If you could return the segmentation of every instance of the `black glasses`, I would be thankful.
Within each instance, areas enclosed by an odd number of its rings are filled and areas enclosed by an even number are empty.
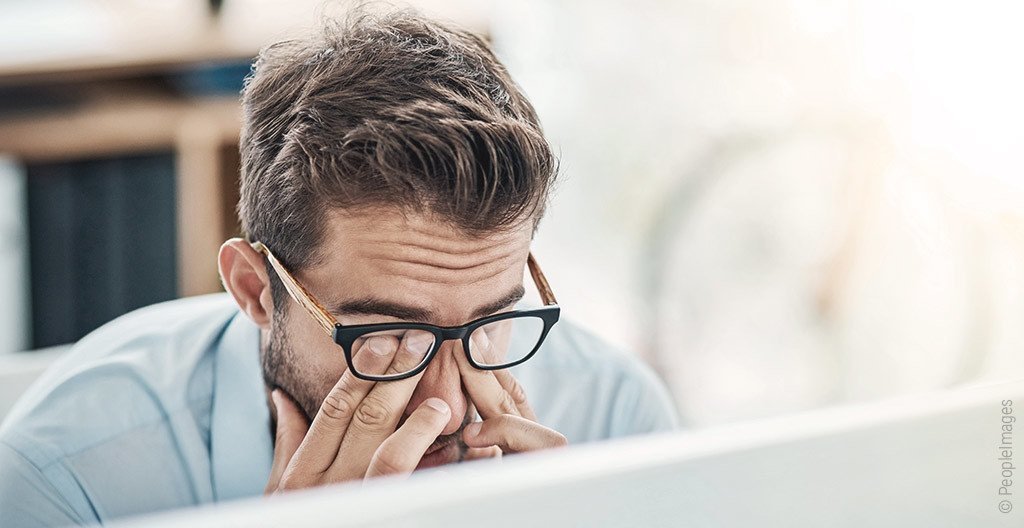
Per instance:
[[[527,361],[538,351],[546,336],[560,316],[560,309],[547,281],[532,254],[528,256],[527,265],[544,304],[541,308],[500,313],[480,318],[460,326],[444,327],[421,323],[405,322],[343,326],[322,304],[299,283],[264,244],[254,241],[251,246],[258,252],[265,255],[292,298],[303,307],[343,350],[349,368],[356,377],[370,381],[394,381],[414,376],[424,370],[445,341],[458,339],[470,364],[475,368],[483,370],[497,370],[511,367]],[[354,358],[357,353],[365,349],[377,351],[390,346],[392,351],[398,345],[413,358],[399,372],[383,373],[360,371]]]

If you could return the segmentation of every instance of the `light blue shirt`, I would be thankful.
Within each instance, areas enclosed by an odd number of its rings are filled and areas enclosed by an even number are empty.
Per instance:
[[[21,398],[0,428],[0,527],[45,526],[104,522],[119,517],[262,494],[269,475],[274,450],[258,355],[259,331],[226,293],[179,300],[144,308],[115,320],[82,339]],[[564,319],[554,327],[537,356],[515,369],[540,422],[563,433],[572,444],[674,428],[676,415],[666,391],[653,374],[635,358],[615,350]]]

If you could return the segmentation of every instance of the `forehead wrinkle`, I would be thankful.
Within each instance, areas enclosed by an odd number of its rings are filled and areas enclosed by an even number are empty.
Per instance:
[[[385,239],[378,242],[378,244],[385,244],[442,253],[453,256],[464,256],[484,253],[485,254],[494,250],[508,245],[510,240],[496,240],[491,244],[484,246],[477,245],[470,241],[452,241],[449,239],[438,239],[440,242],[427,242],[420,239],[409,240],[408,239]]]
[[[371,259],[413,263],[450,270],[467,270],[478,267],[483,267],[515,257],[522,249],[519,245],[511,246],[496,246],[487,251],[481,251],[453,254],[433,247],[413,246],[397,243],[368,245],[365,250],[364,256]]]
[[[528,242],[524,237],[511,236],[486,238],[454,238],[426,235],[415,235],[408,232],[391,235],[385,233],[366,231],[353,233],[352,239],[367,246],[390,246],[396,249],[405,250],[420,250],[433,253],[442,253],[446,256],[452,256],[459,257],[477,255],[487,255],[499,252],[510,245],[518,246],[520,242]]]
[[[473,263],[462,265],[449,264],[438,262],[434,262],[412,259],[403,259],[400,264],[412,266],[420,266],[448,271],[466,271],[491,265],[495,261],[490,261],[483,263]],[[369,259],[376,261],[393,261],[393,259],[389,259],[381,256],[370,256]]]
[[[367,257],[367,259],[377,264],[381,271],[390,275],[398,275],[422,282],[434,284],[463,284],[472,285],[494,277],[506,271],[512,266],[518,266],[516,255],[514,253],[480,264],[463,267],[458,267],[447,265],[438,265],[419,261],[397,260],[390,256]]]
[[[479,248],[487,249],[506,244],[513,240],[521,238],[526,232],[515,229],[501,229],[492,233],[477,235],[471,235],[455,228],[429,229],[433,226],[414,223],[403,228],[403,234],[411,231],[415,235],[414,240],[430,239],[434,246],[439,245],[452,247],[451,252],[460,252],[458,246],[468,246],[470,251]]]

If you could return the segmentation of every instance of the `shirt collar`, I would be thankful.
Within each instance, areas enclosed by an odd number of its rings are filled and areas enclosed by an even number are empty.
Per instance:
[[[211,466],[214,501],[221,501],[262,494],[270,474],[273,454],[269,412],[267,407],[262,374],[259,365],[259,329],[243,314],[239,311],[233,317],[216,347],[211,427]]]

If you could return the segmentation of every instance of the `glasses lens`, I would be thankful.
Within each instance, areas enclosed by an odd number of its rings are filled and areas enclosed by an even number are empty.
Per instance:
[[[352,343],[353,367],[356,373],[370,377],[385,377],[409,373],[424,363],[429,352],[433,346],[435,338],[431,332],[415,329],[400,328],[363,334]]]
[[[515,363],[526,357],[536,348],[540,341],[544,330],[544,321],[538,317],[527,316],[504,319],[486,324],[473,331],[470,338],[470,355],[474,362],[483,367],[494,367],[507,365]]]

